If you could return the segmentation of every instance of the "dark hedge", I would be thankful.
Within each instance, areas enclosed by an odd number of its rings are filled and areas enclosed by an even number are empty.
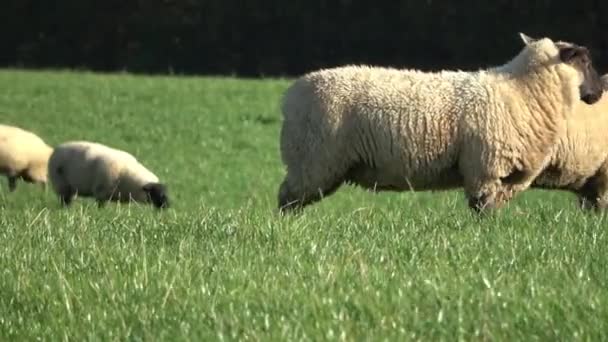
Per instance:
[[[459,1],[361,1],[341,0],[315,1],[125,0],[3,0],[0,12],[0,36],[3,47],[0,53],[0,65],[33,68],[82,68],[105,71],[126,70],[133,72],[159,73],[234,74],[246,76],[273,75],[296,75],[316,68],[352,63],[364,63],[426,69],[449,68],[471,69],[502,63],[515,54],[521,45],[516,32],[523,31],[533,36],[550,36],[555,39],[570,40],[590,47],[601,72],[608,64],[608,0],[550,1],[467,0]]]

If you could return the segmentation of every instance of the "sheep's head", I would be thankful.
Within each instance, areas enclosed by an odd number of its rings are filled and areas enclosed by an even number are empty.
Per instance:
[[[534,39],[520,32],[521,39],[528,48],[549,51],[555,51],[556,58],[551,58],[551,54],[547,54],[549,63],[552,59],[557,63],[564,64],[577,72],[580,97],[581,100],[588,104],[592,104],[596,102],[601,98],[603,91],[603,86],[598,73],[594,67],[590,52],[586,47],[569,42],[560,41],[554,42],[548,38]]]
[[[160,209],[164,209],[169,207],[169,198],[167,193],[167,189],[165,185],[160,183],[147,183],[141,188],[147,195],[150,201],[156,208]]]

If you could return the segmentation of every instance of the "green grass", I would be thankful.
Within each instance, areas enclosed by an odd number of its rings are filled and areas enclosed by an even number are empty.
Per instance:
[[[130,151],[169,185],[174,208],[160,214],[148,207],[110,205],[99,211],[92,200],[78,199],[73,207],[63,211],[53,193],[21,182],[16,193],[8,195],[2,178],[0,197],[0,340],[254,340],[258,341],[281,340],[606,340],[608,336],[608,225],[605,217],[581,213],[568,193],[528,191],[496,215],[480,220],[469,212],[461,192],[384,194],[376,195],[348,187],[296,217],[279,218],[275,211],[276,191],[284,172],[278,155],[279,100],[288,80],[240,80],[231,78],[153,77],[63,72],[31,72],[0,70],[0,121],[33,130],[53,145],[67,140],[84,139],[97,141]]]

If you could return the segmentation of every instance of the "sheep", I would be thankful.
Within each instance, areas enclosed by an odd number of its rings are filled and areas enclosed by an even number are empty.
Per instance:
[[[106,201],[151,203],[157,208],[169,208],[169,199],[165,185],[159,182],[159,178],[143,166],[134,156],[127,152],[109,147],[99,143],[84,141],[70,141],[57,146],[49,159],[48,172],[53,189],[58,196],[63,206],[69,206],[75,195],[95,198],[99,207],[103,207]]]
[[[604,210],[608,208],[608,94],[604,93],[600,100],[591,106],[581,102],[576,106],[575,115],[568,118],[565,134],[561,136],[559,142],[555,147],[548,165],[534,181],[532,185],[533,188],[565,190],[573,192],[577,195],[580,207],[584,209]],[[608,74],[601,77],[603,84],[604,90],[608,90]]]
[[[47,163],[53,149],[43,141],[40,137],[33,133],[18,127],[0,124],[0,173],[6,176],[8,180],[8,187],[10,192],[15,192],[17,185],[17,180],[20,179],[28,183],[41,184],[43,188],[46,188],[47,176]]]
[[[311,72],[294,81],[284,94],[282,100],[283,123],[280,133],[280,153],[287,172],[278,190],[278,205],[280,213],[299,211],[304,207],[332,194],[344,183],[354,184],[371,191],[444,190],[463,186],[471,209],[479,213],[485,208],[497,208],[528,187],[545,164],[559,133],[576,102],[580,100],[592,104],[601,96],[601,85],[586,47],[549,38],[533,39],[520,32],[525,47],[506,64],[484,70],[427,72],[380,67],[350,65]]]

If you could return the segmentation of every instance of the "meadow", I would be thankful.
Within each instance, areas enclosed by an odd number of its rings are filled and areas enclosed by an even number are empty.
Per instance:
[[[253,80],[213,77],[142,76],[80,72],[1,70],[0,77],[0,121],[34,131],[52,145],[69,140],[94,140],[131,152],[168,184],[173,208],[160,213],[147,206],[110,204],[100,211],[92,200],[78,198],[70,209],[62,209],[52,191],[20,182],[16,192],[9,195],[4,177],[0,181],[0,340],[169,340],[173,341],[248,340],[349,340],[606,340],[608,336],[608,225],[605,215],[582,213],[569,193],[533,190],[524,193],[499,212],[482,219],[469,212],[462,192],[372,194],[353,187],[344,187],[333,196],[309,208],[301,215],[282,218],[275,211],[277,188],[284,174],[277,145],[280,126],[279,98],[290,81],[283,79]]]

